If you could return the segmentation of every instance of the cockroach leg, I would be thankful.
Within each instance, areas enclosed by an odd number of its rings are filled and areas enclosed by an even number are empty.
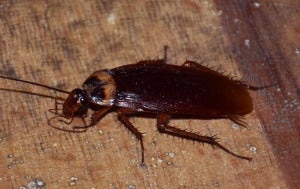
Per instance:
[[[69,130],[69,129],[62,128],[52,123],[53,120],[58,119],[59,119],[58,121],[63,123],[64,124],[70,125],[73,121],[73,118],[70,118],[70,120],[66,121],[58,118],[63,118],[68,119],[66,118],[62,115],[56,115],[58,116],[54,116],[49,119],[48,120],[48,125],[56,129],[64,131],[73,132],[74,132],[73,130]]]
[[[129,120],[127,116],[127,115],[132,113],[129,109],[129,111],[126,109],[120,109],[117,111],[119,120],[125,125],[125,127],[129,129],[135,136],[140,142],[142,153],[142,161],[141,165],[143,166],[145,165],[144,162],[144,152],[143,137],[141,132],[139,132]]]
[[[103,117],[107,112],[108,114],[108,111],[112,108],[109,106],[107,107],[103,107],[101,110],[97,111],[94,112],[91,118],[91,122],[90,125],[93,126],[97,124]]]
[[[73,131],[78,132],[85,132],[89,126],[89,124],[88,126],[85,120],[86,115],[85,115],[81,117],[80,117],[84,125],[85,126],[73,126]]]
[[[55,100],[55,104],[54,109],[50,109],[48,110],[49,112],[54,114],[57,115],[58,115],[58,111],[61,110],[62,110],[62,108],[58,108],[58,105],[62,106],[63,104],[63,102],[61,102],[56,99]]]
[[[232,152],[217,142],[215,136],[209,137],[211,136],[202,136],[195,133],[185,131],[168,125],[168,124],[170,117],[168,114],[158,114],[157,119],[157,124],[158,130],[159,132],[168,134],[179,137],[198,142],[210,144],[217,147],[230,154],[234,156],[242,159],[251,160],[251,158],[239,155]]]
[[[278,83],[274,83],[269,85],[261,86],[254,86],[242,83],[240,84],[244,85],[248,90],[255,91],[256,91],[264,89],[271,87],[277,86],[280,84]]]
[[[235,123],[245,128],[248,128],[248,126],[247,122],[246,122],[244,117],[242,116],[236,115],[232,115],[234,116],[230,116],[229,119]]]
[[[86,124],[84,117],[82,117],[82,121],[83,121],[85,126],[79,127],[81,126],[76,126],[72,128],[77,129],[87,129],[87,128],[95,126],[103,117],[111,108],[112,107],[105,107],[98,111],[95,111],[92,115],[90,124]]]
[[[74,119],[74,117],[65,117],[64,115],[60,114],[55,116],[54,116],[49,119],[48,120],[48,125],[56,129],[69,132],[81,133],[86,131],[87,127],[87,124],[85,120],[86,116],[87,115],[80,116],[82,117],[76,117],[81,119],[83,123],[83,126],[72,126],[72,128],[67,128],[67,129],[63,127],[63,128],[58,126],[57,124],[53,124],[52,122],[53,120],[57,120],[57,122],[60,122],[64,124],[62,125],[71,125]]]

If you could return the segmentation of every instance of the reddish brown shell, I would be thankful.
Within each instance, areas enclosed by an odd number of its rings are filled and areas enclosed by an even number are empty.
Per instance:
[[[181,66],[165,64],[160,60],[154,61],[142,61],[136,64],[127,65],[111,69],[110,73],[114,79],[116,84],[116,90],[114,106],[119,107],[128,108],[138,112],[161,113],[167,113],[171,115],[184,117],[189,116],[203,118],[218,118],[244,115],[250,113],[253,108],[252,100],[250,96],[246,85],[223,75],[217,72],[198,64],[196,68],[187,66]]]

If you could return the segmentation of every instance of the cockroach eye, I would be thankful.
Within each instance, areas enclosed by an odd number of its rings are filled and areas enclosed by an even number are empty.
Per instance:
[[[73,100],[76,101],[77,105],[78,104],[86,105],[88,103],[87,98],[87,96],[83,90],[79,89],[75,89],[70,93],[75,95],[73,95]]]

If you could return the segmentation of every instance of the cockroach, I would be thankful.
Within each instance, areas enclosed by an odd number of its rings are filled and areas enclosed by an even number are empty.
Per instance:
[[[253,110],[253,103],[248,90],[258,90],[266,87],[257,87],[245,84],[246,83],[231,78],[193,61],[185,61],[181,66],[168,64],[166,62],[167,51],[165,48],[165,55],[163,59],[140,61],[134,64],[126,65],[110,69],[106,69],[94,72],[84,81],[81,88],[77,88],[71,91],[67,91],[34,82],[2,76],[0,78],[26,83],[68,94],[68,97],[60,104],[61,98],[44,95],[40,96],[56,99],[55,108],[50,110],[55,116],[48,120],[49,125],[54,125],[50,122],[56,118],[63,118],[69,121],[63,121],[64,123],[71,124],[74,118],[82,118],[84,125],[73,127],[72,132],[83,131],[97,124],[108,112],[115,111],[119,119],[127,129],[131,131],[140,143],[141,149],[142,163],[144,163],[144,149],[142,133],[129,121],[129,116],[145,116],[156,117],[157,121],[157,128],[159,132],[202,143],[206,143],[219,148],[235,157],[247,160],[251,160],[251,158],[239,155],[229,150],[218,142],[214,136],[204,136],[168,125],[170,118],[222,119],[229,119],[245,128],[247,124],[242,117]],[[89,109],[93,111],[89,124],[86,122],[87,116],[86,116]],[[37,95],[39,94],[8,89],[0,89],[11,91],[27,93]],[[57,107],[62,104],[61,110]]]

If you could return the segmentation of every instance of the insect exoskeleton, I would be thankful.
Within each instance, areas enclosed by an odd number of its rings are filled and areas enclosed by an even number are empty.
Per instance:
[[[220,119],[229,119],[242,126],[247,126],[243,116],[250,113],[253,109],[253,103],[249,90],[256,91],[273,85],[259,87],[248,85],[240,81],[231,78],[193,61],[185,61],[181,66],[169,64],[166,64],[166,47],[164,59],[139,61],[135,64],[129,64],[114,68],[97,71],[90,75],[84,82],[81,88],[77,88],[71,91],[71,92],[38,83],[4,76],[0,76],[0,78],[29,84],[41,87],[68,95],[67,99],[30,92],[11,89],[4,89],[0,88],[0,90],[25,93],[53,99],[55,99],[55,108],[48,110],[56,115],[47,121],[53,127],[64,131],[79,132],[85,131],[89,127],[96,125],[107,113],[113,110],[117,113],[118,118],[136,137],[140,143],[142,155],[142,163],[144,163],[144,153],[143,136],[141,132],[130,122],[129,118],[134,115],[146,115],[157,119],[157,128],[159,132],[199,142],[206,143],[219,148],[236,157],[247,160],[251,160],[251,158],[234,153],[219,143],[214,136],[206,136],[180,129],[170,125],[168,121],[172,118]],[[78,126],[74,126],[73,121],[74,118],[80,118],[83,122]],[[71,129],[64,129],[65,124],[70,125]],[[90,118],[88,115],[89,108],[92,113]],[[62,124],[60,126],[52,122],[55,121]]]
[[[116,84],[109,70],[101,70],[95,72],[88,77],[83,84],[83,90],[86,91],[88,98],[90,98],[91,102],[100,105],[105,106],[109,106],[113,105],[116,92]]]

